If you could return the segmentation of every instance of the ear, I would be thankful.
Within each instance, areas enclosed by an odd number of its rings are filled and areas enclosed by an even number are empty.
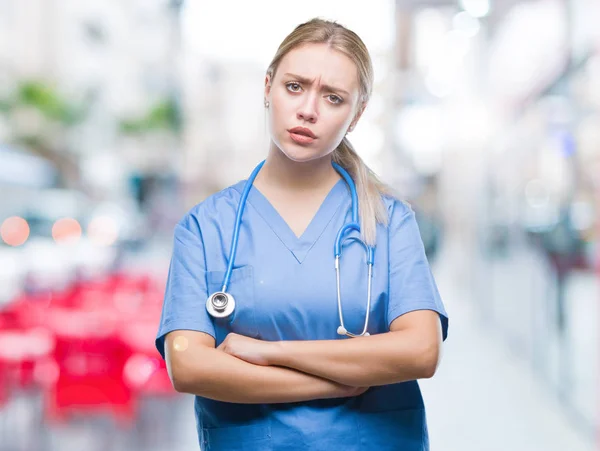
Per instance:
[[[264,100],[268,100],[270,93],[271,87],[271,83],[272,79],[271,75],[267,73],[265,77],[265,85],[264,96]]]
[[[351,132],[355,128],[367,105],[367,102],[362,102],[359,108],[357,113],[351,123],[349,127],[348,132]]]

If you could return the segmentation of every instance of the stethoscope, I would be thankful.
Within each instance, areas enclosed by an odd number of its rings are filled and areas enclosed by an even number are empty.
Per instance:
[[[366,317],[363,329],[360,334],[354,334],[345,329],[340,289],[340,262],[342,243],[347,232],[354,230],[360,234],[360,228],[358,214],[358,200],[355,185],[350,175],[338,163],[332,162],[333,166],[345,180],[350,190],[352,201],[352,221],[342,226],[337,235],[334,246],[338,310],[340,325],[337,329],[338,334],[350,337],[369,336],[367,330],[370,312],[371,296],[371,283],[374,258],[374,247],[366,245],[362,240],[353,237],[352,239],[358,241],[366,251],[368,270],[368,287]],[[209,314],[215,318],[228,318],[235,311],[235,299],[227,290],[234,264],[243,212],[249,192],[256,177],[265,162],[263,160],[252,172],[244,188],[237,210],[231,246],[228,266],[224,278],[221,291],[213,293],[207,300],[206,307]]]

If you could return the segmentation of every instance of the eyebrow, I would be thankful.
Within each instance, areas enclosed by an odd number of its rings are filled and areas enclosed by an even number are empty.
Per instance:
[[[290,73],[287,73],[283,75],[285,76],[289,76],[296,79],[302,83],[307,84],[312,84],[311,80],[305,77],[303,77],[299,75]],[[323,85],[324,90],[339,92],[344,94],[348,96],[350,96],[350,94],[346,91],[340,88],[338,88],[328,85]]]

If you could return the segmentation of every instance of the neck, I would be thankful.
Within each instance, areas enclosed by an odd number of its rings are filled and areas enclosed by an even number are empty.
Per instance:
[[[305,162],[297,162],[290,159],[279,149],[272,144],[265,163],[257,178],[263,184],[285,190],[296,191],[317,191],[330,189],[340,178],[340,176],[332,165],[332,159],[331,154],[321,158]]]

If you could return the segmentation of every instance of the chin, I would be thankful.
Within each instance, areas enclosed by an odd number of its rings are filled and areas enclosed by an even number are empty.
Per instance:
[[[301,163],[316,160],[323,157],[327,155],[327,152],[323,152],[322,150],[312,146],[303,146],[292,142],[292,143],[281,145],[281,143],[275,143],[281,152],[283,154],[289,159],[295,162]]]

